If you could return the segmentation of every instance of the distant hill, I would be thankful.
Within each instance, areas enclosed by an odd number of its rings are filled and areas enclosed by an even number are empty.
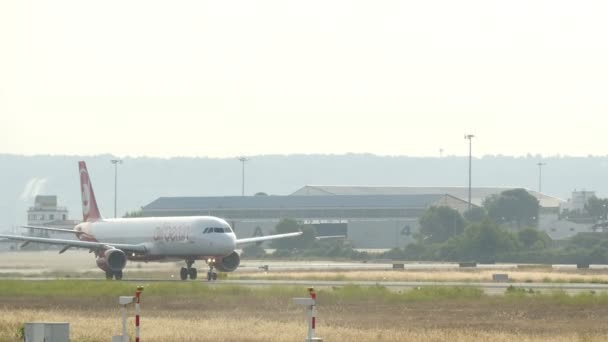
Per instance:
[[[288,195],[306,184],[321,185],[446,186],[466,186],[468,181],[468,158],[452,156],[436,158],[378,156],[367,154],[348,154],[344,155],[270,155],[252,156],[246,167],[246,195],[262,192],[272,195]],[[114,188],[114,166],[108,161],[116,157],[109,155],[87,156],[25,156],[0,154],[0,230],[26,222],[26,209],[33,204],[33,197],[38,194],[56,194],[60,205],[69,207],[71,218],[81,218],[79,182],[77,167],[77,160],[87,161],[95,192],[103,215],[110,218],[113,214]],[[118,212],[121,217],[126,211],[136,210],[160,196],[217,196],[241,194],[241,163],[233,158],[126,158],[118,170],[119,176]],[[549,157],[541,160],[548,165],[543,167],[543,193],[566,199],[574,189],[595,190],[600,197],[608,196],[608,157]],[[473,159],[473,186],[515,186],[538,189],[538,156],[515,157],[503,156],[486,156]]]

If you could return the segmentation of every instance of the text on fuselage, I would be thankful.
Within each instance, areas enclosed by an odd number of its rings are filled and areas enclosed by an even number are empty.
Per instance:
[[[176,225],[164,224],[155,228],[153,237],[154,241],[163,241],[167,242],[184,241],[188,241],[191,234],[191,230],[190,226],[182,225]]]

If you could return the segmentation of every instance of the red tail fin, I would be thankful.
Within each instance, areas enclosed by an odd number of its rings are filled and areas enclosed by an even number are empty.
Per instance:
[[[83,161],[79,161],[79,169],[81,189],[82,200],[83,218],[84,221],[96,221],[101,219],[101,217],[96,201],[92,186],[86,166],[86,163]]]

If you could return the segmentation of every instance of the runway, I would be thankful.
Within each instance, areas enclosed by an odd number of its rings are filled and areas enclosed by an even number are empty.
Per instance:
[[[590,265],[590,269],[578,270],[576,265],[478,264],[474,267],[462,267],[457,263],[409,262],[402,263],[385,260],[373,262],[340,262],[328,260],[308,261],[243,260],[239,268],[226,279],[208,283],[204,278],[205,263],[197,263],[199,270],[199,279],[194,281],[204,286],[217,286],[234,285],[255,287],[264,286],[340,287],[348,285],[369,286],[382,286],[394,291],[399,291],[431,286],[456,287],[474,287],[482,289],[489,294],[503,294],[509,286],[540,291],[562,290],[571,293],[608,290],[608,265]],[[104,281],[102,272],[95,266],[94,259],[85,251],[71,251],[69,256],[59,254],[55,251],[44,251],[40,252],[10,252],[0,254],[0,279],[16,279],[30,281],[41,281],[62,279],[100,281]],[[130,262],[125,269],[124,281],[140,283],[167,282],[179,282],[179,269],[184,266],[183,262],[151,263]],[[510,282],[492,282],[493,273],[507,274]],[[342,277],[349,276],[349,272],[363,272],[359,275],[363,280]],[[405,271],[412,271],[405,280],[394,276]],[[294,277],[280,279],[283,272],[299,273]],[[445,278],[438,279],[433,276],[446,271]],[[526,274],[530,268],[541,275]],[[334,273],[336,280],[331,280]]]
[[[409,290],[425,287],[469,287],[480,288],[487,294],[504,294],[507,288],[511,286],[528,290],[539,291],[554,291],[559,290],[571,293],[608,291],[608,284],[578,283],[536,283],[482,282],[427,282],[405,281],[338,281],[316,280],[219,280],[221,281],[210,282],[202,281],[205,283],[212,286],[232,285],[257,287],[258,286],[296,286],[321,288],[328,287],[341,287],[351,285],[362,286],[366,287],[373,286],[382,286],[394,291]],[[128,280],[136,282],[139,280]]]

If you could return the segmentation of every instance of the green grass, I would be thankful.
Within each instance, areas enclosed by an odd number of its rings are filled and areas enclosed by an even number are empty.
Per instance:
[[[237,300],[245,298],[259,300],[274,298],[289,299],[295,297],[308,297],[307,288],[300,286],[274,286],[250,287],[235,285],[220,285],[197,282],[168,282],[138,283],[109,281],[53,280],[48,281],[0,280],[0,297],[73,297],[107,296],[112,297],[134,294],[137,286],[144,286],[143,296],[168,297],[185,297],[220,300]],[[318,299],[323,302],[334,303],[369,301],[387,303],[427,302],[438,301],[455,301],[462,300],[493,303],[524,303],[531,301],[568,305],[608,305],[608,292],[584,292],[577,294],[569,294],[561,290],[544,292],[511,286],[505,292],[505,296],[491,296],[484,294],[483,290],[473,287],[444,287],[438,286],[422,287],[396,292],[382,286],[369,286],[348,285],[339,287],[317,289]]]
[[[286,286],[250,287],[234,285],[218,285],[196,282],[175,282],[133,283],[110,281],[50,280],[50,281],[0,280],[0,296],[8,296],[15,297],[24,296],[47,297],[61,297],[114,296],[127,295],[133,293],[138,285],[144,286],[143,296],[171,296],[208,297],[270,297],[306,297],[308,293],[306,287]],[[358,300],[393,301],[420,301],[438,299],[455,299],[478,298],[483,297],[483,291],[477,288],[441,287],[424,287],[402,292],[394,292],[382,286],[374,286],[368,287],[352,285],[341,287],[327,288],[317,290],[318,295],[329,301]]]
[[[143,294],[149,296],[190,296],[203,297],[226,296],[262,296],[270,294],[293,295],[299,295],[306,294],[306,289],[299,287],[275,287],[253,288],[243,286],[227,285],[216,286],[198,282],[155,282],[147,283],[143,280],[141,283],[108,281],[64,280],[34,281],[20,280],[0,280],[0,296],[17,296],[72,297],[103,296],[116,296],[134,294],[137,286],[144,286]]]
[[[604,305],[608,304],[608,292],[596,292],[592,291],[582,292],[574,294],[570,294],[563,290],[559,290],[542,291],[510,286],[505,292],[504,301],[508,301],[512,302],[519,301],[531,301],[544,302],[553,304],[572,305]]]

